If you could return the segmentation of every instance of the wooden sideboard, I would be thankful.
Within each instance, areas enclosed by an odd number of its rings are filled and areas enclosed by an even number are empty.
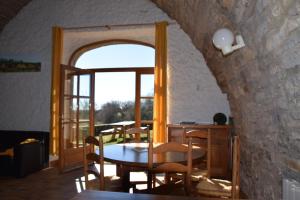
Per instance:
[[[167,124],[168,134],[168,141],[172,141],[183,142],[185,141],[183,137],[184,130],[188,131],[191,130],[206,129],[210,129],[211,135],[212,151],[211,154],[211,177],[228,177],[228,170],[230,166],[229,164],[231,159],[231,147],[230,126],[226,125],[193,124],[194,125],[186,124]]]

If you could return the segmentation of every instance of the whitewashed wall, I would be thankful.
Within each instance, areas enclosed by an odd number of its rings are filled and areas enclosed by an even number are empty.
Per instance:
[[[168,27],[168,105],[168,122],[177,123],[181,121],[194,121],[200,123],[212,123],[213,115],[218,112],[223,112],[228,116],[230,112],[227,99],[225,94],[222,94],[217,84],[215,79],[208,68],[202,55],[193,45],[189,37],[182,31],[178,25],[172,25]]]
[[[52,26],[72,27],[93,26],[116,24],[129,24],[148,23],[171,19],[148,0],[66,0],[33,0],[7,25],[0,35],[0,58],[10,58],[42,63],[41,72],[27,73],[0,73],[0,129],[49,130],[50,123],[50,99],[51,77]],[[218,87],[214,78],[208,69],[200,52],[196,50],[187,36],[178,25],[169,25],[168,30],[168,98],[168,120],[173,123],[187,120],[201,122],[210,122],[214,113],[219,112],[229,113],[228,102]]]

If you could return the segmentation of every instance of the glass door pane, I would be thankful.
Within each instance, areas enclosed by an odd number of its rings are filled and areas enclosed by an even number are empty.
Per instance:
[[[83,138],[88,135],[92,134],[91,130],[91,124],[93,127],[93,111],[92,107],[93,103],[92,85],[92,81],[95,75],[91,74],[81,74],[85,71],[72,67],[62,66],[62,80],[61,103],[61,112],[60,145],[60,167],[62,171],[82,165],[83,158],[82,145]]]
[[[154,74],[141,74],[141,87],[140,91],[141,93],[140,102],[140,106],[141,118],[142,126],[149,126],[151,130],[152,129],[153,115],[153,108],[154,88]]]
[[[154,75],[152,74],[142,74],[141,77],[141,97],[153,97],[154,95]]]
[[[96,73],[95,84],[95,105],[96,113],[95,118],[96,124],[111,123],[122,121],[134,121],[134,112],[135,90],[135,73],[131,72],[113,72],[111,73]]]
[[[90,100],[89,98],[85,98],[81,97],[80,99],[79,97],[79,110],[78,108],[79,116],[79,138],[78,145],[81,146],[82,146],[83,143],[82,142],[83,138],[88,137],[86,136],[91,135],[90,132],[90,117],[91,113],[90,108]]]

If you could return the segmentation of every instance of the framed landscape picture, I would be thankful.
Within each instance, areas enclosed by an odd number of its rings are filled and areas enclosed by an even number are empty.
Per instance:
[[[41,63],[26,62],[13,60],[11,59],[0,59],[0,72],[40,72],[41,68]]]

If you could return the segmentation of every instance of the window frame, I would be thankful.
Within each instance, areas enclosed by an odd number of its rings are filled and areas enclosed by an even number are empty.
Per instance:
[[[141,100],[146,98],[150,98],[154,100],[154,96],[152,97],[141,97],[141,76],[147,74],[153,74],[154,76],[154,66],[150,66],[152,67],[130,67],[132,68],[124,67],[104,68],[100,68],[86,69],[93,73],[102,72],[102,73],[109,72],[135,72],[135,79],[136,83],[135,90],[135,126],[139,127],[143,124],[145,124],[149,125],[153,124],[153,119],[151,120],[142,120],[141,117]],[[68,62],[69,66],[74,66],[77,61],[81,55],[88,51],[105,46],[122,44],[139,45],[145,46],[148,47],[152,47],[155,51],[155,49],[154,45],[147,43],[139,41],[122,39],[110,39],[112,40],[108,40],[100,41],[85,45],[75,50],[72,54]]]
[[[142,78],[141,80],[142,75],[151,74],[155,75],[154,74],[154,67],[152,73],[141,71],[143,72],[136,72],[136,88],[135,109],[135,116],[136,126],[142,126],[140,125],[145,124],[149,125],[153,124],[153,117],[152,115],[152,120],[142,120],[141,115],[141,100],[144,99],[152,99],[154,102],[154,93],[153,96],[141,96],[141,84]],[[154,87],[154,83],[153,81],[153,85]]]

